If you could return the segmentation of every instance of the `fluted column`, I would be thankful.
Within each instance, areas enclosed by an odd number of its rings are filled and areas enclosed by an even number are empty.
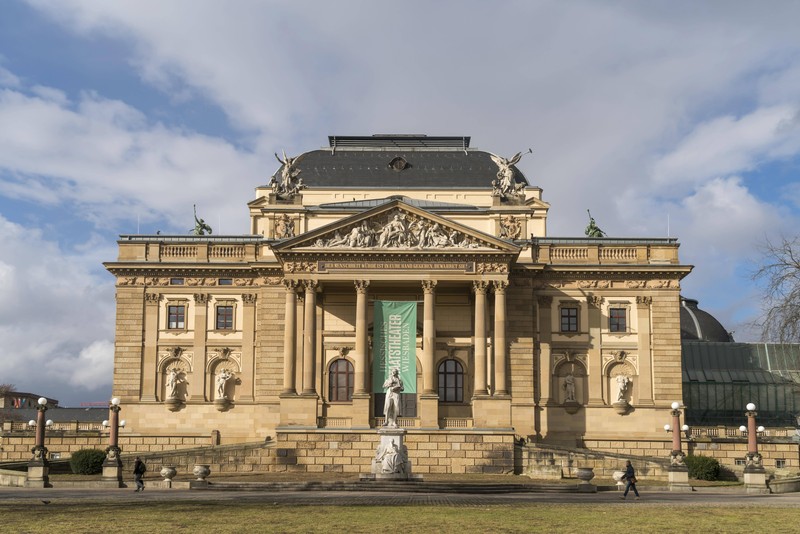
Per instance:
[[[305,292],[304,319],[303,342],[303,374],[302,395],[312,395],[316,394],[314,382],[314,370],[316,339],[316,289],[319,283],[315,280],[307,280],[303,281]]]
[[[434,311],[435,309],[435,289],[437,282],[433,280],[423,280],[422,287],[424,296],[423,315],[423,352],[422,356],[423,378],[423,394],[435,394],[436,375],[434,367],[435,353],[435,342],[436,332]]]
[[[296,322],[297,290],[298,284],[296,280],[288,280],[284,279],[283,283],[286,290],[285,306],[284,337],[284,360],[283,379],[284,389],[283,393],[289,395],[296,395],[297,391],[295,382],[296,364]]]
[[[494,342],[495,358],[495,394],[500,395],[508,395],[506,370],[507,362],[506,321],[506,290],[508,286],[508,281],[494,281],[495,303]]]
[[[356,309],[355,326],[356,332],[354,361],[355,361],[354,377],[355,381],[355,394],[362,394],[368,392],[367,373],[368,328],[367,327],[367,301],[369,281],[363,280],[354,281],[356,292]]]
[[[487,372],[486,319],[486,293],[489,282],[483,281],[476,281],[472,283],[475,294],[475,321],[474,344],[474,363],[475,361],[474,395],[487,395]]]

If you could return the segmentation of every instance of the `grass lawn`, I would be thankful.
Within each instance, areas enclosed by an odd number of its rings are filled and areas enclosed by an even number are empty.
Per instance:
[[[748,506],[744,507],[678,506],[643,502],[614,504],[533,504],[529,505],[353,507],[335,506],[288,506],[265,503],[163,502],[84,504],[57,503],[34,508],[20,504],[0,505],[0,531],[11,533],[119,533],[202,532],[212,534],[262,532],[300,533],[305,532],[345,532],[349,534],[375,532],[434,532],[439,533],[502,532],[534,532],[595,533],[691,531],[709,533],[752,532],[755,528],[770,532],[797,532],[796,525],[800,524],[800,509],[792,508]]]

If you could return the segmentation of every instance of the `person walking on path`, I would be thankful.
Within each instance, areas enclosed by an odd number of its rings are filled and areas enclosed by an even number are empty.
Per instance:
[[[623,495],[620,499],[625,500],[630,489],[633,489],[635,496],[637,501],[640,497],[636,485],[637,480],[635,476],[635,471],[629,459],[626,463],[626,468],[624,476],[622,478],[627,481],[627,485]]]
[[[136,456],[135,460],[133,473],[136,486],[135,492],[144,491],[145,485],[142,479],[143,476],[146,471],[146,466],[140,457]]]

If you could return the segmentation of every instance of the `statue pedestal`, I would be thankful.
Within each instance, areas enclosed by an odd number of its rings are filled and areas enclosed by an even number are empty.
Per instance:
[[[625,415],[630,411],[631,405],[627,401],[623,400],[619,401],[613,403],[612,406],[618,415]]]
[[[691,492],[692,488],[689,482],[688,468],[684,466],[671,466],[668,470],[668,483],[669,491],[686,491]]]
[[[766,473],[762,466],[761,468],[747,466],[744,471],[744,485],[747,494],[769,494],[770,490],[766,483]]]
[[[371,465],[371,474],[360,478],[375,480],[421,480],[421,476],[412,476],[412,463],[408,458],[407,449],[403,442],[407,430],[400,428],[392,428],[384,427],[378,430],[380,441]]]
[[[569,400],[564,402],[563,406],[565,410],[568,414],[573,415],[578,412],[581,406],[577,401],[573,400]]]
[[[33,460],[28,463],[27,476],[25,483],[25,487],[44,488],[51,487],[49,480],[49,463],[45,460]]]

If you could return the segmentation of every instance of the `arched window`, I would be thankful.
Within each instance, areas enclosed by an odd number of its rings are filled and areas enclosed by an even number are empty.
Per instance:
[[[456,359],[449,359],[444,361],[439,365],[438,372],[438,384],[439,398],[440,402],[463,402],[464,378],[463,367]]]
[[[340,358],[333,362],[329,369],[329,400],[332,402],[344,402],[352,400],[354,385],[354,369],[352,364],[344,358]]]

